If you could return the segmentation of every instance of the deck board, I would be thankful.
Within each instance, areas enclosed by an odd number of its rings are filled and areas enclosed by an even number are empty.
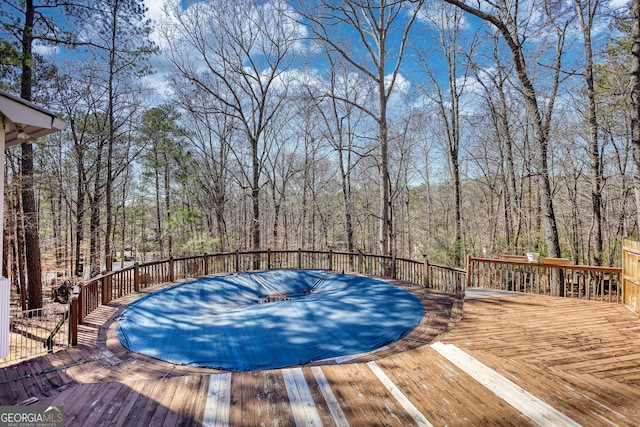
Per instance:
[[[123,390],[118,396],[115,410],[110,410],[107,416],[109,423],[108,425],[117,426],[125,426],[132,425],[134,420],[136,419],[140,411],[139,404],[140,399],[145,398],[133,388],[128,387],[127,391]]]
[[[451,424],[451,420],[458,420],[461,424],[476,425],[489,425],[524,426],[531,425],[530,421],[504,401],[494,398],[477,382],[443,358],[428,346],[423,348],[409,352],[378,362],[396,384],[401,385],[405,393],[434,426]]]
[[[201,398],[206,392],[202,383],[208,384],[204,376],[196,375],[194,376],[187,376],[180,378],[175,378],[178,384],[169,408],[169,412],[164,425],[194,425],[199,424],[202,419],[202,413],[195,410],[196,406],[196,401],[202,400]]]
[[[297,369],[296,385],[302,393],[292,402],[282,370],[225,373],[230,379],[230,410],[221,412],[229,425],[292,426],[296,421],[295,413],[302,402],[317,413],[315,420],[326,426],[344,425],[344,419],[352,426],[413,426],[421,416],[433,426],[458,425],[524,426],[535,424],[521,412],[432,348],[435,340],[453,346],[583,426],[636,426],[640,417],[640,322],[637,316],[620,305],[533,295],[496,295],[486,297],[476,291],[459,312],[450,296],[414,288],[427,312],[418,328],[386,350],[359,356],[355,361],[341,364],[333,360]],[[211,378],[223,371],[175,365],[126,351],[116,338],[114,317],[139,296],[126,297],[96,311],[82,327],[82,345],[0,369],[0,404],[11,405],[35,396],[38,405],[64,405],[65,423],[72,425],[202,425]],[[367,362],[374,362],[387,379],[382,381]],[[329,388],[331,402],[326,399],[321,387]],[[311,367],[322,372],[322,386]]]
[[[106,392],[102,393],[92,406],[89,414],[85,417],[83,417],[83,421],[86,425],[97,426],[95,427],[109,425],[114,415],[118,410],[122,404],[122,396],[128,394],[129,388],[120,383],[109,383],[109,387],[105,387]]]
[[[265,420],[265,425],[272,426],[288,426],[295,425],[293,413],[289,404],[284,380],[279,370],[272,370],[263,372],[264,388],[267,412],[261,419]]]
[[[508,298],[491,299],[465,304],[465,319],[442,337],[443,341],[453,342],[502,374],[509,373],[512,380],[531,390],[539,390],[540,397],[583,425],[636,425],[640,417],[640,387],[633,374],[638,370],[638,364],[618,362],[615,355],[624,350],[624,359],[637,360],[640,353],[640,335],[633,325],[638,325],[638,317],[620,305],[539,296],[526,298],[538,300],[537,304],[520,304]],[[519,333],[512,333],[505,325],[519,324]],[[493,334],[484,334],[488,328]],[[555,316],[556,311],[563,316]]]
[[[38,395],[31,394],[29,393],[35,389],[32,386],[33,379],[30,376],[31,374],[26,363],[15,367],[10,367],[5,370],[7,376],[7,380],[12,380],[2,386],[10,388],[11,401],[6,404],[15,404],[23,401],[33,396],[38,398]]]
[[[151,406],[153,408],[153,414],[148,423],[149,426],[172,425],[165,422],[170,411],[170,406],[178,389],[178,382],[188,377],[168,378],[164,380],[161,388],[157,389],[155,394],[152,398]],[[177,396],[177,400],[183,397],[181,396]]]
[[[341,385],[333,392],[337,391],[336,396],[340,402],[345,416],[350,425],[377,425],[400,426],[412,425],[413,421],[391,394],[375,376],[366,364],[351,364],[343,366],[328,366],[322,370],[330,383]]]
[[[347,421],[341,410],[335,415],[336,419],[334,419],[334,415],[331,410],[330,405],[335,405],[334,411],[338,411],[339,406],[335,400],[328,402],[323,392],[321,384],[319,384],[316,375],[313,371],[313,369],[323,369],[320,367],[310,367],[302,369],[311,394],[314,401],[323,425],[327,427],[338,427],[338,424],[343,420]],[[322,379],[325,379],[324,374],[320,374]],[[329,391],[331,387],[327,384]],[[332,399],[336,399],[334,395]]]
[[[77,389],[78,393],[65,393],[67,399],[61,400],[56,404],[64,406],[64,421],[66,425],[88,425],[88,420],[94,408],[102,396],[112,388],[113,384],[92,383],[94,384],[82,384],[72,390]]]
[[[169,390],[165,389],[166,379],[159,379],[157,380],[147,380],[138,382],[134,385],[139,395],[136,400],[136,404],[132,407],[131,411],[120,425],[125,426],[148,426],[151,419],[155,414],[158,404],[158,395],[167,394]]]

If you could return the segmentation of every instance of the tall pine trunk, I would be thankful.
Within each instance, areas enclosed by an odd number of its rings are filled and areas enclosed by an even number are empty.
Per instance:
[[[21,169],[22,182],[21,191],[24,225],[25,251],[27,262],[28,292],[28,309],[41,308],[43,303],[42,298],[41,258],[38,221],[34,188],[34,180],[33,171],[34,167],[33,156],[33,148],[30,142],[21,144],[22,153],[21,158]],[[26,0],[25,5],[25,19],[22,42],[22,56],[21,97],[28,101],[32,101],[32,57],[33,27],[35,15],[33,0]]]
[[[631,9],[632,13],[632,56],[630,84],[631,90],[632,115],[631,120],[634,180],[636,206],[637,224],[640,224],[640,0],[632,0]]]

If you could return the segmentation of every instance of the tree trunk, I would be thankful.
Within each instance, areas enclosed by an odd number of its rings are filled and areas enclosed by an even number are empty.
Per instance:
[[[165,151],[163,153],[164,177],[165,212],[166,218],[165,228],[166,226],[167,240],[167,246],[168,256],[172,256],[173,242],[172,238],[171,225],[171,182],[170,165],[170,161]]]
[[[22,181],[21,192],[24,224],[25,248],[27,263],[28,290],[29,300],[28,309],[42,308],[42,293],[41,260],[38,222],[34,189],[33,164],[33,147],[30,143],[22,143],[21,170]],[[28,101],[32,101],[32,54],[33,28],[35,12],[33,0],[26,0],[25,5],[25,22],[23,32],[22,47],[21,97]]]
[[[515,20],[511,19],[507,22],[478,8],[469,5],[460,0],[444,0],[490,23],[496,27],[509,47],[525,102],[526,111],[532,128],[537,160],[537,166],[539,177],[540,205],[546,240],[547,250],[550,257],[560,257],[560,247],[551,189],[548,166],[548,145],[549,123],[543,123],[542,115],[540,111],[535,88],[528,74],[524,49]],[[550,99],[548,109],[552,108],[554,99]],[[547,117],[547,122],[552,118]]]
[[[90,202],[90,277],[95,277],[101,273],[100,252],[100,205],[95,195]]]
[[[593,72],[593,56],[591,34],[593,23],[593,15],[598,6],[598,1],[589,2],[583,7],[581,0],[574,0],[583,36],[585,56],[585,71],[584,75],[586,85],[589,138],[590,167],[592,199],[594,253],[593,261],[594,265],[602,265],[603,249],[602,221],[602,180],[598,136],[598,127],[595,84]]]
[[[51,192],[50,197],[52,221],[52,229],[55,247],[54,249],[55,255],[55,262],[56,268],[61,268],[64,264],[64,248],[66,244],[63,238],[62,223],[62,192],[59,190]]]
[[[84,259],[82,245],[84,238],[84,226],[85,204],[85,185],[83,152],[81,146],[76,145],[77,161],[77,186],[76,193],[75,230],[75,250],[75,261],[74,276],[79,277],[83,277],[84,273]]]
[[[377,76],[378,90],[378,106],[379,112],[378,123],[380,158],[380,249],[381,255],[390,255],[391,251],[393,235],[393,224],[391,202],[391,182],[389,168],[387,108],[388,103],[387,92],[385,85],[387,76],[385,70],[386,38],[380,34],[378,57],[378,72]],[[385,9],[381,7],[380,14],[380,21],[385,23]],[[390,271],[385,271],[385,274],[390,275]],[[390,265],[387,266],[390,270]]]
[[[160,199],[161,195],[160,187],[159,164],[157,145],[154,150],[154,174],[155,196],[155,213],[156,219],[155,223],[156,239],[158,243],[159,247],[160,254],[160,258],[164,257],[164,236],[162,224],[161,203]]]
[[[100,250],[100,230],[101,224],[100,207],[103,195],[102,193],[101,170],[102,151],[103,147],[101,142],[97,150],[98,155],[96,162],[96,174],[94,184],[94,193],[90,198],[89,202],[90,218],[90,252],[89,256],[90,270],[90,277],[95,277],[101,273]]]
[[[636,211],[637,219],[636,223],[640,226],[640,0],[632,0],[631,8],[632,22],[632,54],[630,83],[631,89],[631,101],[632,111],[631,124],[633,156],[634,184],[636,203]]]

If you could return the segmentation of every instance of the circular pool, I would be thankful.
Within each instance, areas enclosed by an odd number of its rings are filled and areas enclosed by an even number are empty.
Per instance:
[[[129,350],[174,363],[236,371],[278,368],[345,356],[374,350],[400,339],[419,324],[424,314],[420,301],[410,293],[379,279],[315,270],[276,270],[205,277],[147,295],[129,306],[118,321],[117,330],[121,342]]]

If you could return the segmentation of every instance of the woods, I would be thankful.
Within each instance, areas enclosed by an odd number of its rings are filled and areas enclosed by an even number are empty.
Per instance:
[[[638,234],[640,212],[639,47],[638,1],[500,1],[444,0],[440,2],[333,0],[283,1],[170,1],[152,20],[142,0],[97,0],[63,8],[50,1],[3,0],[1,44],[0,89],[27,97],[58,113],[70,124],[62,133],[36,141],[32,151],[9,150],[6,168],[5,269],[18,289],[39,289],[59,271],[65,276],[89,277],[115,268],[114,262],[240,249],[334,249],[396,255],[459,267],[467,255],[537,252],[586,264],[619,265],[621,238]],[[28,294],[29,305],[43,298]]]

